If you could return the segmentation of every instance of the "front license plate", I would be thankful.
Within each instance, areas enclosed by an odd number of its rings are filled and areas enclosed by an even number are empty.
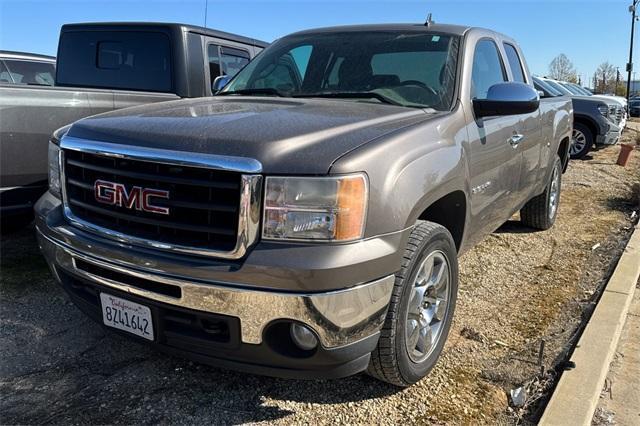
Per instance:
[[[153,326],[151,312],[148,307],[104,293],[100,293],[101,303],[102,307],[103,321],[105,325],[131,333],[149,340],[154,340]]]

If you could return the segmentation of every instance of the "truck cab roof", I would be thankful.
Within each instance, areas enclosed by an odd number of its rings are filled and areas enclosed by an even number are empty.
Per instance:
[[[480,27],[460,25],[433,23],[426,25],[423,23],[390,23],[388,24],[371,24],[349,25],[315,28],[296,32],[290,35],[297,35],[327,33],[362,32],[360,31],[385,32],[385,31],[392,32],[394,31],[403,32],[413,31],[420,32],[440,33],[458,36],[463,36],[472,31],[482,32],[491,35],[497,36],[502,39],[511,39],[510,37],[492,30]]]
[[[129,30],[134,30],[146,28],[164,28],[189,32],[251,45],[262,48],[267,47],[270,43],[252,38],[226,32],[188,24],[176,23],[144,22],[96,22],[94,23],[80,23],[66,24],[62,26],[61,32],[71,31],[104,30],[114,30],[118,29]]]

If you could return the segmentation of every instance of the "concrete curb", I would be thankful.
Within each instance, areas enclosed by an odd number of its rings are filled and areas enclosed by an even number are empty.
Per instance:
[[[563,373],[540,421],[540,425],[591,425],[592,420],[609,367],[615,353],[640,273],[640,227],[636,226],[632,235],[573,353],[571,359],[577,367]]]

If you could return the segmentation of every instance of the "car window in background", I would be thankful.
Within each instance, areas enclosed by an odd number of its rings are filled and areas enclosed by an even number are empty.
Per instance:
[[[555,81],[549,80],[544,80],[545,82],[563,95],[567,96],[571,96],[573,95],[571,92]]]
[[[580,86],[572,83],[573,84],[570,84],[573,88],[581,94],[585,96],[593,96],[593,94],[587,90]]]
[[[489,88],[496,84],[506,81],[504,69],[496,44],[490,40],[480,40],[476,46],[473,62],[472,81],[472,91],[471,95],[472,99],[486,99]]]
[[[221,47],[221,55],[220,55],[223,73],[231,78],[237,74],[250,60],[249,53],[243,50],[224,47]]]
[[[563,87],[568,90],[572,94],[578,96],[585,96],[580,91],[574,88],[571,84],[565,83],[558,83]]]
[[[51,63],[46,62],[5,59],[4,63],[8,71],[12,78],[14,83],[19,84],[53,86],[55,78],[55,65]]]
[[[504,43],[505,52],[513,75],[514,81],[526,83],[525,75],[520,58],[514,46],[508,43]]]
[[[13,83],[13,81],[7,69],[2,60],[0,60],[0,83]]]
[[[209,66],[210,78],[210,84],[213,88],[213,83],[216,77],[222,75],[222,69],[220,61],[219,46],[214,44],[209,44],[207,47],[207,53]]]
[[[557,96],[562,96],[563,94],[555,89],[547,83],[547,82],[536,77],[533,77],[533,82],[536,89],[537,90],[542,90],[548,96],[556,97]]]
[[[285,37],[272,44],[242,70],[225,88],[219,95],[236,94],[259,91],[263,94],[296,97],[321,97],[342,98],[360,102],[384,102],[420,108],[449,109],[453,100],[457,53],[459,39],[454,36],[419,32],[385,31],[350,31],[327,34],[302,34]]]
[[[171,92],[173,84],[170,39],[165,33],[157,31],[138,32],[124,31],[102,31],[80,32],[68,31],[61,34],[58,59],[57,84],[64,86],[77,86],[151,91],[158,92]]]

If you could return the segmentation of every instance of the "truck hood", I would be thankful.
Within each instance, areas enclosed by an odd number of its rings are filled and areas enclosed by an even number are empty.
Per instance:
[[[589,102],[600,103],[604,103],[608,105],[621,105],[621,103],[617,100],[611,97],[598,95],[594,95],[592,96],[572,96],[571,98],[585,101]]]
[[[326,174],[335,160],[365,143],[402,128],[435,116],[422,110],[375,103],[346,100],[276,98],[263,97],[230,96],[165,102],[123,109],[87,118],[76,122],[68,132],[69,136],[111,143],[189,152],[253,158],[261,163],[263,172],[269,174]]]

